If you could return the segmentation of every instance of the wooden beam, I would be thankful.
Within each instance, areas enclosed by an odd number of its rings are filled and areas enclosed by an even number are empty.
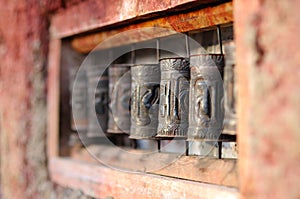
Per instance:
[[[52,37],[61,38],[70,36],[101,28],[118,24],[127,25],[138,20],[143,20],[152,18],[162,14],[165,15],[172,13],[176,11],[180,12],[188,9],[192,9],[205,6],[209,4],[214,4],[224,2],[224,0],[153,0],[149,1],[141,0],[143,1],[131,0],[113,0],[115,1],[107,0],[86,0],[74,5],[60,10],[52,16],[50,31]]]
[[[53,157],[58,156],[58,151],[59,123],[59,112],[60,80],[60,67],[61,45],[61,39],[53,39],[50,40],[48,68],[48,77],[47,88],[48,92],[47,97],[48,105],[47,110],[48,114],[47,131],[47,153],[48,157]]]
[[[143,151],[128,149],[131,154],[144,154],[142,155],[132,155],[120,152],[122,149],[115,147],[97,145],[88,147],[88,151],[85,149],[80,150],[75,153],[73,153],[72,158],[91,163],[100,163],[89,154],[92,154],[102,162],[123,170],[129,170],[135,172],[141,172],[141,170],[154,174],[202,182],[233,187],[238,187],[237,161],[233,159],[221,159],[207,158],[196,156],[182,156],[177,154],[167,153],[152,153],[147,154]]]
[[[79,36],[75,37],[72,41],[72,47],[76,50],[82,53],[87,53],[94,49],[94,48],[98,46],[99,49],[109,48],[128,44],[147,40],[160,37],[167,36],[174,33],[174,31],[179,32],[185,32],[204,28],[212,26],[233,22],[233,9],[232,2],[227,2],[227,3],[190,12],[148,20],[148,21],[130,25],[112,30],[105,30],[98,33],[91,34],[83,36]],[[133,35],[126,37],[115,38],[112,42],[105,42],[100,46],[97,45],[99,44],[104,41],[108,38],[112,36],[125,31],[137,29],[142,28],[146,28],[149,27],[157,27],[157,29],[151,30],[154,32],[137,32]],[[161,30],[158,28],[164,28],[167,30]]]
[[[117,198],[152,198],[201,198],[206,199],[217,198],[228,199],[238,198],[238,192],[236,189],[219,186],[193,182],[191,181],[183,180],[143,173],[134,173],[122,172],[105,167],[100,165],[73,160],[65,158],[52,158],[50,161],[50,171],[52,180],[60,185],[83,191],[86,194],[98,198],[106,198],[110,197]]]

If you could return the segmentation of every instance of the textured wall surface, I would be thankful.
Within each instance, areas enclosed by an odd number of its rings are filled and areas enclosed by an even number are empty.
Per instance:
[[[1,185],[0,198],[4,199],[25,198],[31,199],[40,198],[86,198],[78,191],[73,193],[71,190],[66,190],[53,185],[48,179],[48,174],[46,152],[46,89],[47,69],[46,65],[47,61],[48,35],[48,17],[50,13],[61,6],[61,1],[46,1],[30,0],[8,1],[0,0],[0,7],[0,97],[0,135]]]
[[[300,146],[300,95],[298,83],[300,78],[300,41],[298,37],[300,30],[300,17],[299,13],[300,1],[295,0],[287,1],[259,0],[236,0],[235,3],[237,55],[239,95],[238,109],[239,113],[239,147],[241,160],[239,164],[240,174],[240,188],[243,198],[300,198]],[[76,7],[82,0],[56,1],[28,0],[10,1],[0,0],[0,134],[1,190],[2,198],[8,199],[21,198],[85,198],[80,191],[74,192],[70,190],[56,189],[48,180],[46,152],[46,94],[48,34],[48,16],[58,8],[62,14],[64,7]],[[142,2],[137,7],[144,12],[149,12]]]
[[[300,18],[299,11],[300,1],[295,0],[289,1],[257,0],[236,0],[235,5],[237,54],[239,93],[239,129],[240,171],[241,193],[244,198],[300,198],[300,191],[299,187],[300,181],[300,94],[299,90],[300,68],[300,42],[299,38],[300,24]]]
[[[45,16],[45,10],[38,0],[22,1],[0,1],[0,10],[0,84],[1,144],[1,172],[2,190],[3,198],[41,198],[42,196],[49,197],[51,190],[51,185],[47,180],[47,174],[45,150],[45,117],[46,119],[45,84],[46,72],[45,68],[47,49],[47,29],[48,25]]]

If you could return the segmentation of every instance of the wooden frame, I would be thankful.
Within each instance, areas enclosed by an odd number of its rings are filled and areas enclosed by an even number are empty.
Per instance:
[[[147,173],[156,174],[162,176],[167,176],[176,178],[208,183],[232,187],[238,187],[237,166],[237,161],[233,159],[225,159],[205,158],[197,156],[186,156],[169,153],[161,153],[149,154],[141,156],[129,156],[124,153],[120,153],[120,150],[116,147],[100,145],[88,146],[88,150],[79,150],[71,155],[72,159],[85,162],[101,165],[101,161],[107,163],[111,166],[125,170],[143,173],[138,165],[153,165],[154,160],[159,159],[163,166],[159,169],[154,171],[147,171]],[[126,149],[130,152],[138,153],[142,154],[144,152],[134,149]],[[163,164],[170,159],[174,161],[166,166]],[[92,153],[94,157],[90,157]],[[153,167],[157,168],[157,164]]]
[[[51,172],[51,177],[53,181],[67,187],[78,189],[91,196],[105,198],[111,196],[115,198],[179,198],[185,196],[185,198],[205,198],[209,199],[214,198],[237,198],[238,194],[237,190],[233,188],[224,187],[202,183],[185,180],[170,178],[157,175],[136,173],[130,173],[122,172],[105,167],[93,164],[66,158],[52,158],[49,164]]]
[[[57,157],[59,149],[58,147],[59,127],[59,104],[60,76],[60,68],[61,46],[61,40],[57,38],[57,39],[52,38],[50,41],[48,71],[48,96],[47,94],[48,100],[48,123],[47,146],[47,153],[49,158]]]
[[[108,168],[95,161],[91,155],[84,150],[77,150],[71,158],[59,157],[59,98],[60,92],[59,90],[60,62],[62,39],[72,35],[87,31],[86,26],[70,31],[63,29],[59,32],[61,25],[56,21],[64,15],[60,13],[59,15],[53,17],[51,24],[52,33],[51,33],[49,57],[48,100],[48,138],[47,136],[50,177],[53,181],[61,185],[76,189],[80,189],[87,194],[96,197],[103,197],[112,194],[118,198],[130,197],[156,198],[167,197],[176,198],[180,195],[185,195],[186,198],[211,198],[215,197],[228,198],[238,198],[238,190],[235,188],[229,188],[224,186],[238,187],[238,184],[236,160],[199,159],[198,157],[180,157],[174,164],[153,173],[125,173]],[[232,7],[232,3],[228,2],[216,6],[177,15],[160,18],[143,22],[123,28],[116,28],[115,31],[107,30],[103,26],[110,24],[105,23],[98,23],[90,27],[99,28],[104,28],[101,32],[94,34],[74,37],[72,44],[74,48],[81,52],[87,52],[91,49],[106,36],[109,36],[125,30],[141,27],[154,26],[172,28],[177,31],[183,32],[195,29],[204,28],[210,26],[228,23],[233,21]],[[173,24],[180,23],[182,28],[177,29]],[[199,165],[207,165],[207,167],[199,167]],[[204,183],[218,184],[216,185],[209,185]],[[164,190],[170,190],[170,193],[164,192]],[[117,155],[112,152],[111,156]],[[114,164],[119,164],[117,160]]]

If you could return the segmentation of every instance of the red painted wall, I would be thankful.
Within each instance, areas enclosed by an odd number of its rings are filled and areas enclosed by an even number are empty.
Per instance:
[[[0,108],[0,130],[1,146],[0,150],[1,156],[1,179],[2,197],[6,199],[21,198],[49,198],[52,191],[51,183],[48,182],[45,151],[46,125],[46,86],[45,81],[47,77],[47,66],[46,68],[48,41],[48,16],[50,11],[57,8],[61,4],[48,1],[29,0],[9,1],[1,0],[0,3]]]
[[[235,4],[237,56],[239,92],[239,144],[240,156],[244,160],[239,162],[240,173],[241,191],[243,198],[300,198],[300,115],[300,94],[299,90],[300,70],[300,41],[299,37],[300,25],[300,16],[299,11],[300,1],[294,0],[290,1],[256,0],[236,0]]]

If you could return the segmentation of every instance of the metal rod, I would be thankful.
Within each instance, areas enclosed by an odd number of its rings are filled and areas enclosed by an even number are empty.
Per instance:
[[[159,63],[160,55],[160,42],[159,37],[157,40],[156,38],[156,43],[157,57],[157,63]]]
[[[185,155],[188,156],[189,156],[189,142],[187,141],[185,141],[185,147],[186,147],[185,151]]]
[[[135,44],[132,44],[131,47],[131,59],[132,65],[134,65],[136,61],[135,52]]]
[[[222,159],[222,142],[220,141],[218,141],[218,158],[221,159]]]
[[[138,148],[137,141],[134,139],[130,139],[130,141],[132,148],[137,149]]]
[[[113,51],[111,48],[108,53],[109,61],[110,66],[111,65],[113,61]]]
[[[223,54],[222,39],[221,29],[220,25],[217,25],[217,30],[218,40],[220,48],[220,53]],[[222,143],[220,140],[218,143],[218,155],[219,157],[217,158],[222,159]]]
[[[189,38],[189,33],[186,33],[185,35],[186,49],[186,54],[187,52],[186,56],[188,59],[190,55],[190,51]]]
[[[161,152],[161,140],[158,139],[157,142],[157,146],[158,152]]]
[[[218,40],[220,48],[220,53],[223,54],[222,40],[221,29],[220,25],[217,25],[217,30]]]

